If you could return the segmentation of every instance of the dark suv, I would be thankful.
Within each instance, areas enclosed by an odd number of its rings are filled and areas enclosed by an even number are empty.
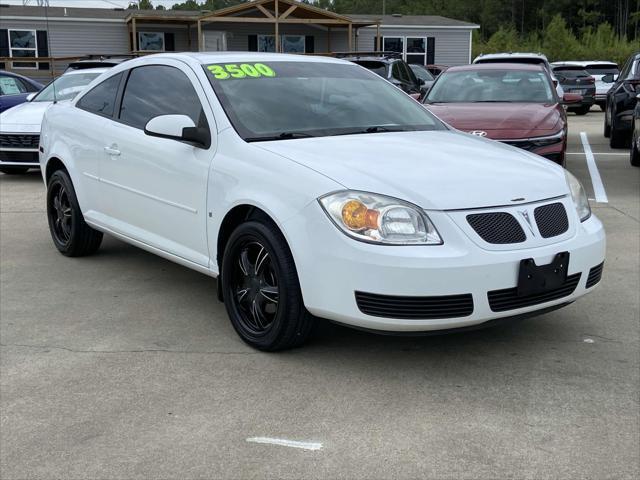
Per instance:
[[[573,104],[566,109],[579,115],[584,115],[588,113],[591,107],[595,102],[596,89],[595,80],[583,67],[558,63],[552,64],[552,71],[565,93],[575,93],[582,96],[582,100],[576,104]]]
[[[344,54],[337,54],[338,57],[352,62],[362,66],[381,76],[407,93],[417,99],[422,97],[421,87],[423,82],[418,79],[407,63],[403,60],[400,54],[392,52],[360,52],[362,53]]]
[[[604,126],[604,136],[610,138],[610,147],[615,148],[622,148],[628,145],[632,131],[633,111],[636,105],[636,96],[640,91],[640,52],[636,52],[629,58],[617,77],[612,74],[606,75],[602,78],[602,82],[613,83],[607,95]]]

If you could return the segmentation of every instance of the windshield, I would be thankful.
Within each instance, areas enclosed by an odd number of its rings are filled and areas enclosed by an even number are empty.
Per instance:
[[[562,76],[566,78],[590,77],[590,75],[588,72],[580,67],[573,68],[569,67],[563,68],[557,68],[553,70],[554,74]]]
[[[38,95],[33,98],[32,102],[49,102],[67,100],[73,99],[79,93],[94,79],[99,76],[102,72],[86,72],[82,73],[77,73],[62,75],[46,86]],[[55,99],[54,96],[54,89],[55,91]]]
[[[324,136],[393,131],[444,130],[445,126],[425,109],[396,87],[372,73],[356,65],[318,62],[268,62],[263,63],[229,64],[216,64],[204,66],[212,86],[232,124],[241,137],[248,141],[287,139],[312,136]]]
[[[384,78],[388,77],[387,76],[387,66],[384,62],[363,60],[352,60],[352,62],[357,64],[371,71]]]
[[[494,70],[469,70],[465,71],[446,71],[442,73],[426,97],[425,101],[431,103],[482,102],[502,102],[551,103],[555,102],[552,85],[546,74],[541,71]]]
[[[589,74],[593,75],[597,75],[618,74],[619,72],[617,65],[613,64],[607,65],[603,65],[600,64],[596,65],[587,65],[586,70]]]
[[[410,64],[410,67],[417,78],[426,82],[435,80],[434,79],[434,78],[429,71],[425,68],[414,64]]]

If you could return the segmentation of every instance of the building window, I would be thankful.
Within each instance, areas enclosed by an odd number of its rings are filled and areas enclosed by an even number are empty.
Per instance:
[[[21,58],[37,58],[37,38],[35,30],[9,30],[9,43],[10,57]],[[12,61],[12,67],[18,69],[37,69],[37,62]]]
[[[406,63],[413,64],[426,65],[426,38],[422,37],[406,37]]]
[[[138,32],[138,51],[165,51],[165,34],[162,32]]]
[[[403,59],[410,64],[418,64],[422,65],[434,63],[435,53],[435,37],[383,37],[383,51],[390,52],[395,52],[401,54]]]
[[[383,51],[388,52],[394,52],[404,54],[404,37],[383,37]]]
[[[280,35],[281,49],[283,53],[305,53],[306,51],[305,45],[306,41],[306,37],[302,35]],[[257,52],[275,52],[275,35],[257,35]]]
[[[257,35],[257,52],[275,52],[275,35]]]

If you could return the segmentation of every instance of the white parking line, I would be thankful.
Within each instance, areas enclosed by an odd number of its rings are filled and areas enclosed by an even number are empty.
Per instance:
[[[245,440],[248,442],[253,443],[270,444],[308,450],[320,450],[322,447],[322,443],[314,442],[303,442],[291,440],[275,438],[265,437],[252,437]]]
[[[619,156],[623,156],[628,157],[629,155],[628,153],[610,152],[592,152],[593,155],[606,155]],[[566,155],[585,155],[585,153],[583,152],[566,152]]]
[[[596,201],[599,203],[608,203],[608,198],[606,194],[605,189],[592,152],[588,140],[586,132],[580,132],[580,135],[584,151],[588,168],[591,178]]]

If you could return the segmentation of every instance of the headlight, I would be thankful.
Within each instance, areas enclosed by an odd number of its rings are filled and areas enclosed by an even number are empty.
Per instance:
[[[567,183],[568,184],[573,202],[581,222],[587,220],[591,214],[591,210],[586,193],[582,185],[577,178],[565,169],[565,175]]]
[[[533,147],[538,148],[556,144],[563,141],[565,134],[564,130],[560,130],[559,132],[553,135],[542,137],[534,137],[529,139]]]
[[[367,242],[383,244],[404,245],[439,245],[443,243],[438,233],[428,217],[420,208],[407,202],[390,197],[370,193],[354,191],[342,191],[319,198],[319,202],[332,221],[345,233],[353,238]]]

